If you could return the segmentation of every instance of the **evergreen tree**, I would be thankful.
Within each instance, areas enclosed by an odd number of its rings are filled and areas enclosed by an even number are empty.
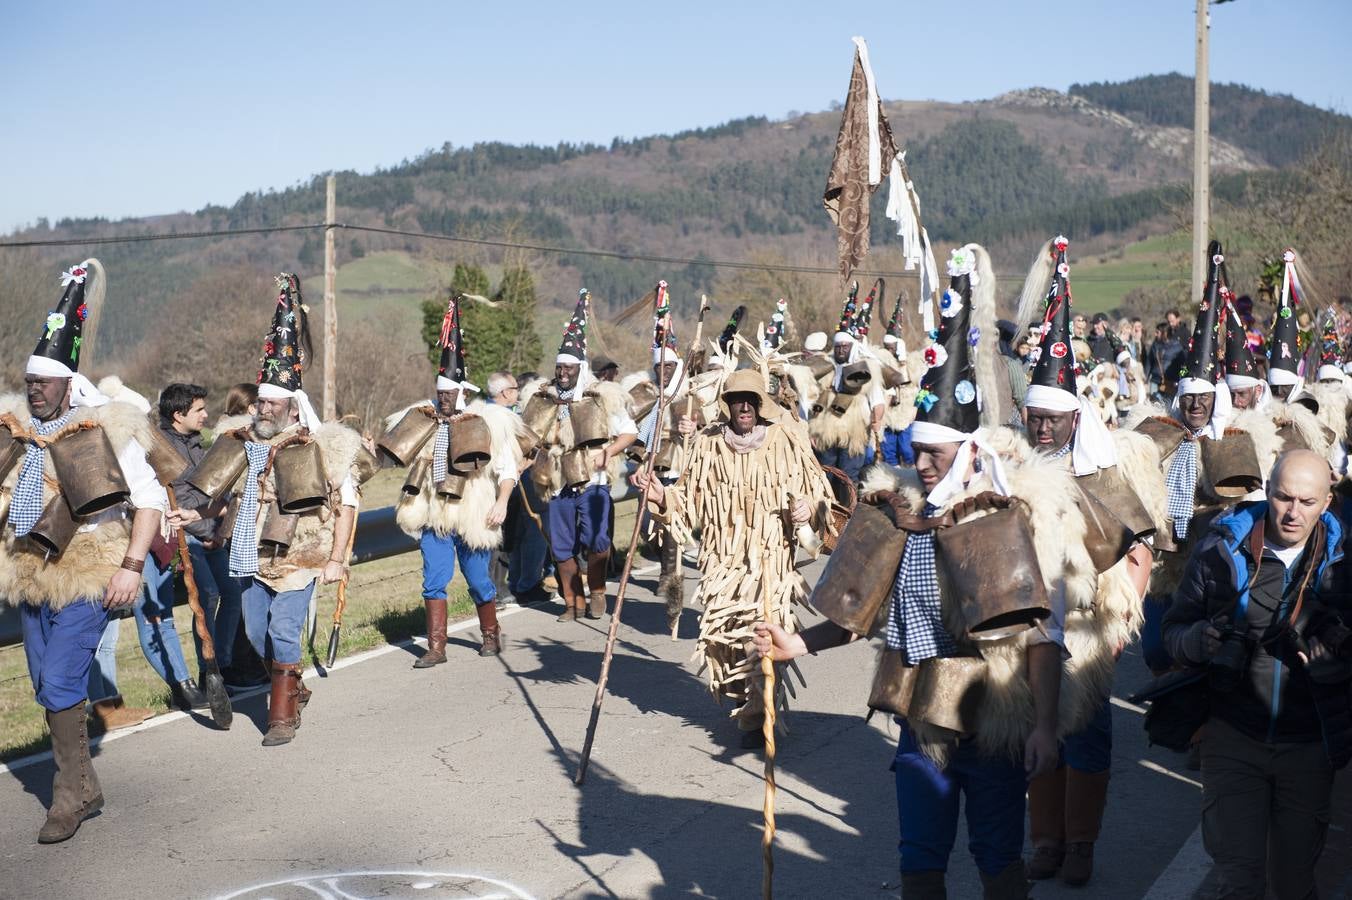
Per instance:
[[[537,366],[543,353],[542,344],[534,326],[537,302],[533,277],[526,267],[507,268],[496,292],[492,292],[492,306],[470,299],[461,305],[461,323],[466,345],[466,360],[472,379],[482,385],[488,374],[498,370],[519,371]],[[425,300],[421,306],[423,321],[422,334],[432,362],[440,360],[440,350],[437,344],[446,307],[446,300]],[[470,264],[456,264],[452,280],[452,289],[482,297],[490,296],[490,280],[480,267]]]

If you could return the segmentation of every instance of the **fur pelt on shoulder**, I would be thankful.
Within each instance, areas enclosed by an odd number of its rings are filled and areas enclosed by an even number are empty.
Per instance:
[[[1333,433],[1335,442],[1346,441],[1348,434],[1348,425],[1347,418],[1349,398],[1346,386],[1343,382],[1331,384],[1317,383],[1310,385],[1307,389],[1317,400],[1319,407],[1317,418],[1319,423]]]
[[[1284,441],[1277,431],[1284,425],[1291,425],[1302,440],[1306,438],[1307,426],[1314,425],[1313,432],[1309,437],[1317,437],[1319,430],[1311,414],[1302,407],[1293,407],[1302,414],[1299,422],[1286,415],[1286,409],[1270,403],[1266,408],[1241,410],[1232,418],[1231,426],[1249,434],[1254,444],[1260,470],[1267,474],[1284,448]]]
[[[396,509],[396,522],[405,533],[416,539],[428,527],[441,537],[453,533],[458,534],[472,549],[490,549],[502,545],[502,528],[488,526],[487,518],[497,500],[499,486],[496,471],[510,459],[514,471],[519,471],[522,460],[519,437],[525,429],[519,417],[507,408],[474,400],[462,414],[480,416],[488,426],[491,436],[490,461],[467,479],[464,496],[458,501],[447,500],[437,495],[430,466],[426,469],[418,495],[401,494]],[[428,441],[418,456],[423,459],[432,459],[434,441]]]
[[[1111,433],[1118,459],[1118,468],[1126,483],[1131,486],[1149,514],[1157,529],[1167,528],[1167,498],[1164,473],[1157,446],[1146,436],[1131,430],[1118,429]]]
[[[832,405],[844,407],[844,413],[837,413],[829,408],[812,417],[808,423],[809,433],[815,446],[824,449],[843,447],[851,456],[864,453],[869,440],[872,410],[868,402],[868,388],[854,395],[833,394]],[[874,371],[877,365],[876,361],[870,360],[870,372]],[[829,386],[831,376],[827,376],[826,381]],[[874,378],[881,378],[876,372]]]
[[[0,555],[0,597],[11,603],[23,602],[58,609],[78,600],[101,598],[109,580],[119,567],[129,545],[130,521],[121,515],[102,514],[92,528],[78,532],[60,557],[49,561],[38,547],[25,538],[7,537]],[[90,422],[101,426],[115,453],[121,453],[134,441],[144,450],[151,445],[150,423],[143,411],[127,403],[114,401],[99,407],[78,407],[70,419],[72,423]],[[34,427],[25,397],[17,394],[0,395],[0,413],[10,413],[24,430]],[[45,454],[43,507],[59,492],[60,485],[49,454]],[[0,500],[6,520],[21,465],[16,465],[6,476],[0,490]]]

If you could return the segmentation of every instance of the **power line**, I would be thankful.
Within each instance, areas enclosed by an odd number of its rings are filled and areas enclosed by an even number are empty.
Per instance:
[[[699,257],[683,257],[589,248],[574,248],[418,231],[334,222],[332,227],[336,229],[497,248],[528,251],[566,256],[576,256],[739,270],[767,271],[817,275],[836,275],[839,271],[834,267],[785,264],[761,263],[744,260],[722,260]],[[0,241],[0,249],[39,247],[101,245],[171,240],[227,237],[327,229],[325,222],[304,224],[236,229],[25,241]],[[1187,276],[1181,272],[1177,275],[1126,276],[1082,274],[1072,280],[1079,283],[1121,284],[1185,281]],[[855,276],[901,279],[919,277],[917,272],[857,270]],[[996,273],[1000,279],[1023,279],[1024,273]]]

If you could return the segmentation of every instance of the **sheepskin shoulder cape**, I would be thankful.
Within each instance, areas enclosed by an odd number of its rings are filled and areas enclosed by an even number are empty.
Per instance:
[[[457,534],[473,549],[490,549],[502,546],[502,526],[488,527],[487,518],[496,502],[500,485],[496,473],[509,459],[514,471],[520,471],[523,459],[520,447],[525,428],[520,418],[508,408],[476,400],[458,415],[477,416],[487,424],[491,436],[490,461],[468,477],[462,499],[450,500],[437,494],[430,466],[426,467],[416,495],[402,494],[396,506],[396,522],[405,533],[417,539],[425,529],[431,529],[440,537]],[[432,460],[435,439],[428,441],[419,453],[419,459]]]
[[[275,555],[261,554],[257,579],[277,592],[303,589],[316,579],[329,559],[344,554],[346,547],[334,547],[335,524],[341,505],[339,491],[344,480],[350,479],[359,492],[367,468],[363,456],[365,452],[360,435],[350,427],[336,422],[327,422],[308,436],[319,446],[328,493],[328,502],[314,510],[299,515],[294,536],[286,552]],[[256,531],[260,535],[271,503],[276,496],[276,473],[270,469],[260,496]],[[293,425],[269,439],[261,439],[250,432],[246,437],[251,442],[276,445],[298,434],[299,426]],[[246,471],[236,489],[248,475]]]
[[[1066,461],[1037,455],[1018,432],[1002,427],[981,432],[982,439],[1002,458],[1011,496],[1024,501],[1035,557],[1049,595],[1061,595],[1066,611],[1064,626],[1066,651],[1058,713],[1058,735],[1066,736],[1083,728],[1110,690],[1116,651],[1139,629],[1140,603],[1127,575],[1125,560],[1100,576],[1083,546],[1087,530],[1079,504],[1079,489]],[[943,623],[966,653],[977,653],[985,660],[986,678],[983,698],[975,719],[981,724],[973,738],[984,755],[1018,758],[1036,720],[1033,696],[1025,673],[1028,632],[1000,641],[974,643],[966,639],[968,623],[941,568],[939,574]],[[942,766],[961,735],[925,721],[908,720],[924,752]],[[921,511],[925,497],[897,471],[875,466],[863,489],[898,489],[916,514]],[[993,488],[985,474],[975,476],[953,504]]]
[[[873,386],[882,384],[881,367],[877,359],[864,358],[872,380],[858,393],[850,396],[833,391],[834,370],[819,378],[820,397],[825,401],[823,410],[809,419],[808,429],[814,445],[822,449],[843,448],[852,456],[864,453],[870,438],[870,427],[872,419],[872,410],[867,398]]]
[[[48,561],[40,548],[25,538],[16,539],[8,527],[0,551],[0,597],[12,604],[47,605],[57,610],[76,601],[101,599],[108,583],[125,556],[130,541],[130,519],[119,517],[102,517],[97,525],[78,532],[60,557]],[[76,408],[71,422],[91,422],[103,428],[115,452],[122,452],[133,440],[144,450],[151,444],[150,420],[137,409],[126,403],[112,402],[102,406]],[[17,394],[0,395],[0,413],[11,414],[26,431],[34,426],[24,397]],[[22,464],[18,463],[6,476],[0,490],[0,518],[7,522],[10,503]],[[43,506],[61,491],[49,453],[44,458]]]
[[[555,497],[562,489],[562,456],[573,447],[573,434],[571,418],[562,415],[563,407],[540,438],[537,455],[530,469],[530,476],[538,491],[545,497]],[[628,395],[619,384],[610,382],[596,382],[585,389],[583,397],[597,399],[609,420],[628,414]],[[626,490],[624,454],[617,454],[610,459],[606,470],[612,494],[619,494]],[[538,394],[557,400],[559,395],[551,382],[540,382],[527,397],[523,390],[520,401],[523,405]]]

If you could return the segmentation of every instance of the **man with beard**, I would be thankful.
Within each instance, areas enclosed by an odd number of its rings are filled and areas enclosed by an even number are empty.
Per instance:
[[[698,645],[709,671],[710,687],[715,696],[732,698],[744,749],[763,746],[764,705],[759,673],[746,664],[745,644],[753,623],[764,617],[763,597],[770,595],[775,623],[791,632],[798,628],[794,607],[803,603],[808,593],[806,581],[793,565],[798,527],[812,522],[819,533],[827,527],[831,494],[829,484],[798,429],[785,423],[789,415],[768,396],[761,373],[748,369],[729,374],[719,399],[727,423],[710,426],[696,437],[683,478],[670,487],[640,471],[631,480],[647,496],[657,516],[681,542],[692,540],[692,530],[700,528],[698,601],[703,607]],[[695,421],[682,417],[682,434],[695,434]]]
[[[63,273],[63,294],[56,308],[46,316],[44,331],[25,368],[25,396],[0,397],[0,415],[15,442],[7,453],[10,469],[2,473],[8,509],[4,541],[0,543],[0,597],[18,607],[25,654],[36,701],[45,711],[55,769],[47,818],[38,835],[39,843],[57,843],[73,836],[83,821],[103,808],[104,796],[90,757],[85,710],[90,667],[111,612],[127,609],[141,592],[143,564],[167,506],[167,496],[145,458],[151,443],[148,420],[135,406],[111,401],[78,371],[85,320],[97,309],[104,292],[103,269],[96,260],[89,260]],[[101,479],[98,489],[119,488],[120,501],[84,516],[71,506],[75,496],[92,485],[64,481],[55,461],[64,443],[87,433],[98,434],[108,456],[84,458],[90,470],[65,470],[65,476]],[[97,279],[85,302],[91,276]]]
[[[231,576],[240,579],[245,632],[256,653],[268,663],[271,679],[268,726],[262,746],[276,746],[292,742],[311,694],[302,681],[302,633],[317,579],[329,584],[344,579],[359,500],[358,487],[370,470],[361,463],[363,451],[360,435],[345,426],[320,421],[302,387],[302,373],[310,357],[309,330],[298,277],[284,272],[275,278],[279,291],[270,332],[264,343],[256,415],[246,424],[224,422],[218,440],[240,440],[247,467],[236,493],[229,567]],[[297,514],[283,515],[278,502],[276,464],[282,448],[317,442],[329,496],[317,507]]]
[[[831,373],[822,377],[823,396],[829,398],[821,413],[809,420],[809,431],[818,461],[823,465],[839,469],[850,481],[858,482],[867,457],[869,446],[881,439],[883,418],[886,410],[881,368],[866,344],[876,285],[860,305],[857,299],[858,283],[854,281],[847,296],[833,344]]]

